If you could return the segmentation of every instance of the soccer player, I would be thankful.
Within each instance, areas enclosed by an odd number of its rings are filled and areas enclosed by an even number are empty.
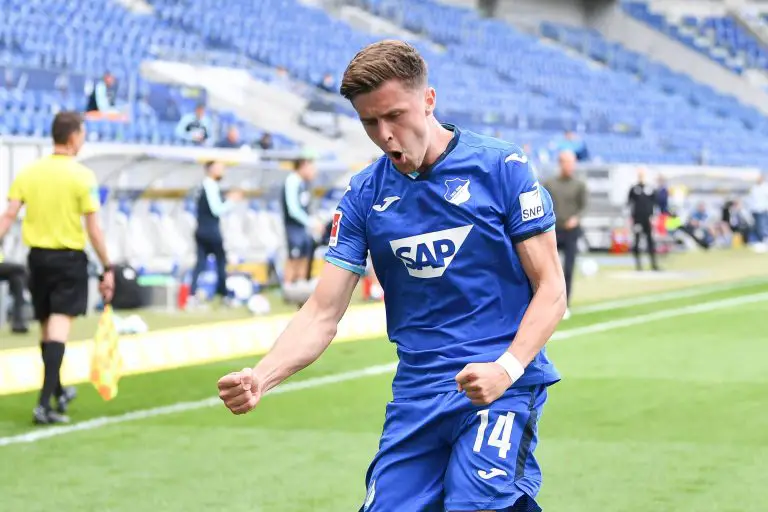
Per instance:
[[[415,49],[404,42],[387,40],[367,46],[354,57],[344,74],[340,92],[352,102],[368,135],[386,154],[353,178],[335,216],[327,262],[315,292],[257,366],[224,376],[218,381],[219,396],[233,413],[242,414],[254,409],[263,394],[317,359],[331,342],[370,252],[384,292],[389,339],[398,347],[399,364],[393,383],[393,400],[388,404],[380,445],[366,476],[367,494],[361,509],[367,512],[416,511],[540,511],[535,499],[541,484],[541,472],[534,455],[538,424],[549,386],[561,378],[543,348],[565,312],[565,282],[556,247],[552,202],[530,171],[526,154],[517,146],[436,121],[436,92],[428,83],[426,63]]]

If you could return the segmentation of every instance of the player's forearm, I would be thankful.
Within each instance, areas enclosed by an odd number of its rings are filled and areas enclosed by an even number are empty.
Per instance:
[[[283,332],[278,338],[273,348],[255,367],[256,372],[265,392],[317,360],[330,344],[336,334],[338,321],[335,315],[320,308],[316,301],[311,298],[294,317]]]
[[[514,340],[508,349],[523,366],[527,366],[544,346],[554,332],[565,312],[567,306],[566,299],[565,283],[554,279],[540,283],[524,316]]]

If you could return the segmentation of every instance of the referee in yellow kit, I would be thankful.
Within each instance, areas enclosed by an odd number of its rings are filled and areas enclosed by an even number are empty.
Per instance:
[[[73,317],[86,314],[88,301],[88,260],[84,251],[86,244],[86,232],[103,266],[100,289],[105,301],[110,302],[114,286],[114,278],[98,216],[100,202],[97,183],[92,171],[74,160],[85,140],[85,130],[80,113],[61,112],[55,116],[52,126],[53,154],[39,159],[21,171],[11,185],[7,210],[0,219],[0,241],[5,236],[23,206],[26,210],[22,226],[23,241],[28,247],[29,285],[36,319],[41,323],[41,349],[44,366],[44,379],[38,405],[34,410],[34,421],[38,424],[65,423],[69,421],[65,414],[69,403],[75,396],[74,388],[63,388],[60,381],[60,371]],[[55,399],[56,408],[50,403]]]

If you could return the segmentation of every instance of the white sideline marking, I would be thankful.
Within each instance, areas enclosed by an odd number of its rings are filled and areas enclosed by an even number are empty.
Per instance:
[[[31,443],[41,440],[81,431],[94,430],[105,426],[216,406],[221,403],[217,396],[206,399],[135,411],[116,416],[101,417],[70,425],[43,428],[18,435],[0,438],[0,447],[14,444]],[[551,341],[562,340],[589,334],[598,333],[644,323],[752,303],[768,300],[768,292],[709,302],[617,320],[604,322],[558,332],[552,336]],[[274,388],[268,395],[287,393],[391,372],[395,370],[396,363],[368,367],[358,370],[334,374],[287,383]]]
[[[44,439],[81,431],[98,429],[105,426],[182,412],[211,407],[221,404],[219,397],[212,397],[196,401],[175,403],[171,405],[135,411],[116,416],[109,416],[96,418],[75,424],[43,428],[14,436],[0,438],[0,447],[14,444],[35,442]],[[286,383],[271,390],[267,395],[279,394],[302,390],[390,372],[396,369],[396,363],[372,366],[357,370]]]
[[[719,300],[662,311],[621,319],[603,322],[554,333],[549,341],[569,338],[582,335],[603,332],[614,329],[641,324],[648,322],[722,309],[734,306],[753,303],[768,300],[768,292],[761,293],[726,299]]]
[[[754,280],[694,287],[689,289],[665,292],[658,293],[644,296],[606,301],[580,307],[573,308],[574,313],[584,314],[624,308],[670,300],[695,297],[722,291],[733,290],[758,284],[768,281],[766,278],[755,278]]]

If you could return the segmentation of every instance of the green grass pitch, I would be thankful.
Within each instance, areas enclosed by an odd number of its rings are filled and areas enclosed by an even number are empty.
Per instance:
[[[660,510],[682,512],[740,512],[764,509],[768,503],[768,401],[768,285],[762,284],[574,316],[560,327],[559,332],[591,327],[550,343],[549,352],[564,376],[552,389],[540,426],[540,444],[537,451],[545,476],[539,500],[547,512],[643,512]],[[70,415],[78,422],[101,417],[122,418],[115,423],[20,444],[14,436],[43,431],[30,425],[35,393],[0,397],[0,511],[106,512],[226,510],[230,512],[357,511],[364,498],[364,473],[377,447],[385,405],[390,398],[391,372],[291,390],[266,397],[257,410],[246,416],[234,417],[214,400],[188,410],[123,421],[125,413],[215,397],[217,377],[255,361],[239,360],[124,378],[117,399],[105,404],[90,385],[81,385]],[[333,345],[320,361],[289,381],[293,385],[395,361],[393,346],[381,339]],[[649,320],[627,327],[619,320],[640,317]]]

